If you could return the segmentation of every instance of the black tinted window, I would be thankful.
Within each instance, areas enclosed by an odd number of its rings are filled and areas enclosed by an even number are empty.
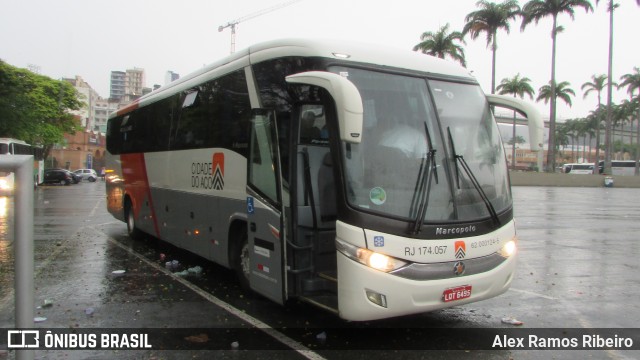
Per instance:
[[[240,70],[155,103],[110,120],[107,127],[107,149],[111,154],[191,149],[213,147],[228,148],[246,156],[248,123],[250,115],[250,105],[244,70]]]

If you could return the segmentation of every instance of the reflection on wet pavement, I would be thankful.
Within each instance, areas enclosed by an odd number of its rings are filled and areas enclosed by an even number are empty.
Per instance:
[[[36,200],[35,245],[36,249],[36,305],[51,304],[36,310],[38,315],[47,318],[39,327],[56,326],[78,328],[172,327],[241,328],[249,326],[194,290],[213,296],[256,318],[303,345],[330,359],[375,358],[400,354],[407,358],[423,358],[424,352],[397,352],[413,343],[425,343],[420,337],[425,328],[466,328],[481,334],[483,329],[507,327],[500,319],[510,317],[523,321],[526,328],[582,327],[634,327],[640,319],[640,313],[628,311],[628,300],[640,296],[636,259],[640,251],[637,239],[640,226],[640,189],[536,188],[514,187],[515,211],[519,241],[519,265],[511,290],[505,294],[490,300],[421,315],[363,323],[349,323],[309,305],[293,301],[282,307],[259,296],[244,293],[239,289],[233,272],[153,238],[133,241],[127,237],[125,224],[115,220],[107,213],[103,189],[63,187],[38,189]],[[0,216],[0,327],[11,327],[13,323],[13,299],[10,290],[13,286],[13,251],[10,239],[12,213],[9,205]],[[162,354],[127,352],[99,354],[71,352],[45,352],[46,358],[110,358],[110,355],[128,358],[164,358]],[[496,351],[474,352],[442,352],[436,357],[501,359],[513,357],[513,353]],[[344,348],[371,343],[386,347],[387,352],[329,351],[317,338],[324,333],[331,347]],[[517,357],[536,359],[548,358],[549,352],[516,352]],[[211,357],[212,353],[192,351],[173,356],[178,358]],[[555,358],[568,359],[590,355],[579,352],[553,353]],[[175,269],[167,270],[165,264],[174,260],[180,263]],[[187,271],[197,266],[202,268],[199,277]],[[223,357],[238,357],[232,354],[214,354]],[[72,190],[78,192],[71,201]],[[184,278],[176,276],[186,270]]]

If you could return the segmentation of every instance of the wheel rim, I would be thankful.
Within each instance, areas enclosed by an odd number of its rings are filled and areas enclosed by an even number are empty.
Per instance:
[[[128,209],[127,214],[127,229],[129,234],[131,234],[135,228],[135,222],[132,210],[130,209]]]
[[[247,242],[245,242],[242,247],[241,251],[240,252],[240,268],[241,272],[245,279],[249,280],[250,268],[249,246]]]

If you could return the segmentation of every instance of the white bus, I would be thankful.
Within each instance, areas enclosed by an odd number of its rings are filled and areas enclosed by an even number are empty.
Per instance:
[[[34,183],[36,187],[43,178],[44,164],[43,152],[41,147],[33,146],[28,144],[24,141],[11,138],[0,138],[0,155],[4,155],[8,156],[15,155],[34,155]],[[14,181],[15,175],[13,172],[0,172],[0,194],[5,195],[9,195],[13,194],[15,185]]]
[[[295,297],[332,311],[344,319],[362,321],[419,313],[490,298],[506,291],[513,279],[517,238],[513,217],[513,205],[504,150],[488,101],[529,114],[533,144],[542,143],[542,121],[532,106],[511,97],[484,95],[478,83],[463,67],[418,53],[331,41],[279,40],[250,47],[156,91],[110,116],[107,129],[107,209],[117,218],[126,222],[131,237],[147,233],[237,271],[242,285],[280,304]]]
[[[635,172],[636,162],[633,160],[612,160],[611,171],[611,175],[628,176],[634,176]],[[601,160],[599,163],[599,167],[600,173],[603,173],[604,165],[604,161]]]

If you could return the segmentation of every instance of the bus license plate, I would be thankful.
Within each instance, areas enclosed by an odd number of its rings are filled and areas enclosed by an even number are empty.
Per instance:
[[[444,290],[442,298],[444,302],[448,302],[453,301],[464,299],[470,297],[472,292],[472,285],[466,285]]]

